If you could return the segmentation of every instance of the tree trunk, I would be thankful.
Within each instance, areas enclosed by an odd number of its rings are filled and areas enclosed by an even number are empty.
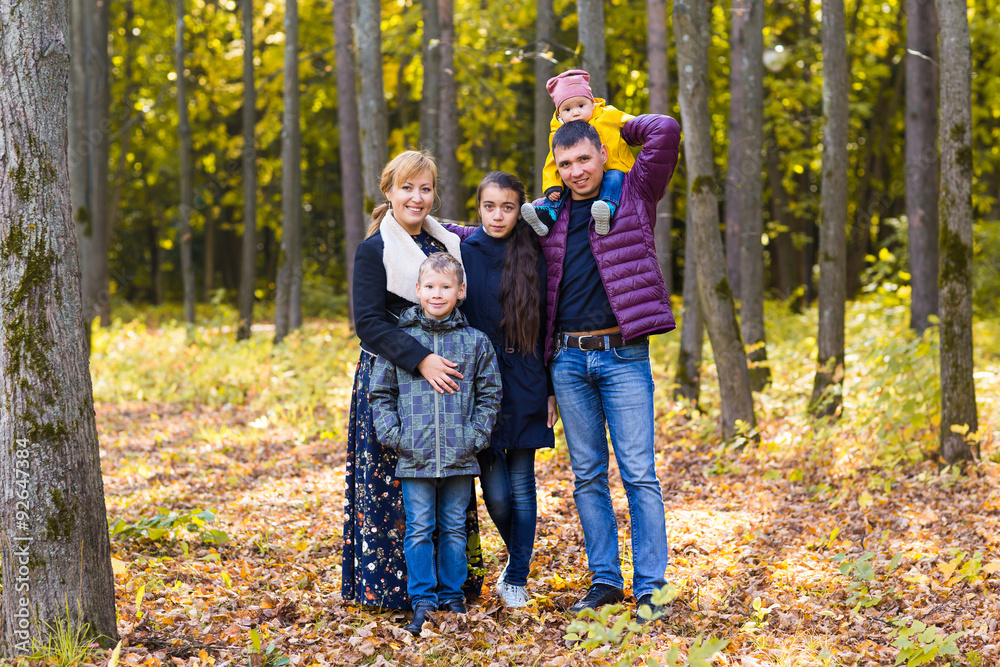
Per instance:
[[[577,0],[578,16],[578,36],[583,53],[582,65],[584,70],[590,73],[590,84],[594,97],[608,99],[606,54],[604,29],[605,25],[603,0]]]
[[[687,243],[695,243],[695,267],[700,303],[707,327],[719,376],[723,434],[727,441],[740,434],[741,429],[754,430],[756,425],[747,359],[735,312],[733,296],[725,271],[725,257],[719,233],[719,218],[708,103],[709,83],[707,66],[710,37],[710,4],[701,0],[674,0],[674,26],[680,87],[679,98],[685,134],[685,160],[688,188],[688,204],[691,208]]]
[[[344,234],[346,276],[348,284],[348,295],[353,295],[353,268],[355,251],[362,238],[364,230],[364,206],[361,174],[356,167],[361,161],[357,99],[356,95],[354,42],[351,30],[351,9],[349,0],[334,0],[334,15],[337,70],[337,104],[340,135],[339,142],[343,196]],[[354,326],[353,298],[348,298],[349,323]]]
[[[804,262],[802,250],[795,246],[794,234],[802,234],[798,218],[789,212],[789,196],[784,184],[779,150],[776,141],[771,137],[767,151],[767,171],[771,192],[771,209],[772,219],[781,229],[773,235],[770,245],[772,278],[781,298],[790,299],[803,284],[801,277],[801,268]],[[801,303],[801,299],[796,299],[796,303]]]
[[[192,260],[192,236],[190,224],[190,218],[193,211],[193,173],[191,161],[192,143],[185,88],[185,54],[184,49],[185,27],[185,0],[176,0],[177,19],[176,28],[175,57],[180,154],[179,159],[180,181],[179,233],[185,321],[192,325],[195,320],[194,306],[195,300],[194,268]]]
[[[940,454],[947,464],[979,458],[978,421],[973,370],[972,309],[972,211],[971,190],[973,174],[971,95],[971,49],[966,0],[937,0],[937,11],[940,24],[940,123],[941,171],[939,214],[940,222],[940,279],[939,283],[941,391]]]
[[[110,134],[110,60],[108,48],[108,38],[110,27],[110,12],[108,0],[96,0],[91,6],[92,13],[90,43],[88,58],[88,98],[87,102],[90,182],[90,210],[92,222],[92,256],[88,260],[92,273],[95,302],[95,315],[100,317],[101,326],[110,325],[109,257],[110,237],[110,225],[108,215],[108,193]]]
[[[211,304],[214,288],[215,261],[217,238],[216,221],[215,221],[211,206],[206,206],[204,211],[205,223],[204,270],[204,300]]]
[[[816,372],[810,410],[815,416],[834,416],[841,406],[844,371],[846,273],[846,229],[848,186],[847,180],[848,158],[847,154],[849,85],[846,47],[845,14],[843,0],[822,0],[823,112],[826,121],[823,132],[823,165],[821,191],[821,221],[819,251],[820,276],[818,302],[818,367]]]
[[[0,489],[0,558],[3,582],[0,623],[0,654],[7,658],[27,657],[36,642],[45,643],[50,627],[68,623],[74,628],[87,624],[91,637],[103,637],[104,644],[117,639],[114,585],[87,348],[81,304],[80,275],[69,185],[67,93],[70,63],[68,2],[55,0],[18,3],[0,0],[0,174],[0,297],[0,394]]]
[[[382,169],[388,160],[388,139],[387,116],[383,83],[381,41],[381,0],[357,0],[354,35],[357,53],[360,64],[360,99],[359,104],[360,132],[364,178],[364,195],[373,203],[381,199],[379,185]]]
[[[465,200],[457,154],[460,138],[456,85],[454,69],[454,42],[455,38],[453,0],[439,0],[439,16],[441,31],[441,90],[439,118],[439,190],[442,204],[441,211],[442,217],[452,220],[462,220],[465,216],[464,206]]]
[[[650,113],[669,115],[671,111],[669,93],[670,82],[667,55],[666,0],[647,0],[647,19],[649,74],[649,107]],[[668,184],[668,189],[658,204],[654,237],[659,264],[669,293],[673,291],[671,254],[673,213],[672,193]]]
[[[747,158],[748,128],[744,115],[748,107],[745,100],[747,81],[745,81],[747,62],[745,53],[751,0],[732,0],[730,51],[730,96],[729,141],[727,161],[727,174],[724,195],[724,227],[726,271],[734,296],[738,300],[742,298],[740,264],[742,227],[745,219],[744,200],[740,193],[746,177],[741,171]]]
[[[438,0],[422,0],[421,4],[423,21],[422,44],[422,56],[423,78],[420,106],[420,147],[436,157],[438,150],[439,124],[438,120],[441,95],[440,81],[441,69],[441,33]]]
[[[546,89],[546,83],[554,74],[554,66],[551,60],[543,55],[551,51],[553,39],[553,26],[555,19],[552,0],[538,0],[535,26],[536,32],[536,50],[539,55],[535,57],[534,72],[535,76],[534,97],[534,191],[538,197],[543,196],[543,171],[549,148],[550,121],[554,111],[553,102]]]
[[[700,394],[700,374],[704,336],[704,320],[700,308],[695,265],[697,261],[694,244],[690,234],[690,215],[688,215],[688,234],[685,246],[685,266],[683,286],[683,314],[681,324],[681,337],[677,370],[675,378],[676,387],[673,396],[678,400],[683,398],[697,405]]]
[[[244,226],[242,242],[238,302],[240,316],[236,340],[250,339],[253,317],[254,293],[256,274],[257,242],[256,238],[257,214],[257,183],[255,129],[256,125],[256,97],[254,68],[253,13],[253,0],[242,0],[242,36],[244,44],[243,63],[243,137],[242,166],[244,209]]]
[[[91,181],[88,132],[88,94],[89,82],[88,55],[90,42],[92,14],[90,10],[91,4],[88,0],[71,0],[71,74],[69,84],[69,172],[73,217],[78,243],[81,274],[82,309],[85,326],[85,332],[89,350],[91,324],[94,318],[98,316],[96,292],[94,288],[93,265],[94,249],[93,220],[90,208]]]
[[[906,118],[905,127],[906,196],[911,284],[911,328],[922,333],[929,325],[929,316],[938,314],[938,176],[939,170],[937,141],[938,123],[937,17],[934,4],[923,0],[907,0],[907,51],[905,63]]]
[[[275,342],[280,342],[291,330],[298,329],[302,325],[301,296],[302,276],[301,253],[301,139],[299,104],[298,40],[298,0],[286,0],[284,24],[285,40],[284,63],[284,106],[282,136],[282,225],[281,264],[278,275],[275,323],[276,327]]]

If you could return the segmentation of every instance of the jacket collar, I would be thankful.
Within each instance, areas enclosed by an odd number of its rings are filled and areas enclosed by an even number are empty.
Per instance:
[[[421,307],[418,305],[406,309],[400,316],[398,324],[399,328],[406,328],[418,325],[428,331],[450,331],[459,328],[468,326],[468,322],[463,313],[456,307],[450,316],[444,320],[438,320],[426,317],[423,313]]]
[[[413,303],[417,303],[415,288],[418,278],[418,269],[426,256],[410,235],[395,221],[391,209],[386,212],[379,229],[384,244],[383,259],[387,280],[386,287],[388,291]],[[459,237],[446,229],[429,215],[424,221],[422,230],[443,244],[448,252],[462,263]]]

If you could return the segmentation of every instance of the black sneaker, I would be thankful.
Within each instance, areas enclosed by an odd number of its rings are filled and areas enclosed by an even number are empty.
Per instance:
[[[585,609],[592,608],[597,608],[608,604],[612,604],[620,602],[624,599],[624,591],[621,589],[612,585],[597,583],[590,586],[586,595],[571,607],[569,611],[575,614]]]
[[[648,606],[650,610],[650,616],[645,619],[639,619],[646,621],[653,620],[657,620],[663,617],[666,613],[666,607],[663,605],[654,604],[652,598],[652,594],[646,594],[639,597],[636,604],[638,617],[638,615],[643,606]]]
[[[438,610],[445,611],[457,614],[467,614],[467,609],[463,599],[452,599],[450,600],[446,600],[440,603]]]

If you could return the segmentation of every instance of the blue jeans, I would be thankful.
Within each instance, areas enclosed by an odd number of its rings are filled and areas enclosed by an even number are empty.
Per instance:
[[[483,491],[483,498],[491,518],[497,527],[510,555],[510,561],[506,577],[508,584],[526,586],[536,526],[537,510],[534,468],[535,449],[517,449],[497,450],[489,447],[478,455],[481,470],[480,481]]]
[[[602,583],[624,588],[618,553],[618,528],[611,500],[608,477],[609,457],[606,428],[610,435],[630,510],[633,559],[633,593],[637,599],[665,585],[664,572],[669,561],[662,493],[655,471],[653,389],[648,342],[602,351],[589,351],[560,347],[549,364],[575,478],[574,497],[584,534],[589,569],[592,574],[592,584]]]
[[[614,215],[620,200],[625,172],[618,170],[609,170],[604,172],[598,199],[604,201],[609,205],[612,215]],[[565,201],[567,191],[564,187],[563,197],[554,202],[545,197],[542,204],[536,206],[536,212],[540,215],[545,212],[551,219],[548,223],[553,223],[557,219]]]
[[[420,602],[429,602],[435,606],[443,601],[465,598],[462,587],[467,577],[466,532],[466,511],[472,490],[473,477],[469,475],[441,478],[401,478],[402,492],[406,518],[404,548],[407,571],[407,590],[413,606]],[[438,531],[437,554],[433,540],[436,525]]]

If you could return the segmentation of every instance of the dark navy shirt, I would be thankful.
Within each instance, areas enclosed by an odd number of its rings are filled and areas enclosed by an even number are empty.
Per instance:
[[[592,219],[590,209],[596,198],[576,201],[568,197],[566,205],[571,206],[562,279],[561,279],[555,329],[563,331],[594,331],[618,326],[598,270],[589,239],[589,226]]]

